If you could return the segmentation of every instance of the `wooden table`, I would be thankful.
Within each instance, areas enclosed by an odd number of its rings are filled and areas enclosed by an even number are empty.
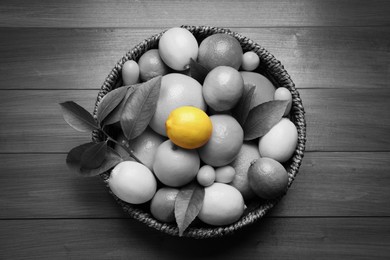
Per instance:
[[[303,1],[203,1],[126,1],[88,0],[52,1],[2,0],[0,4],[0,120],[0,259],[390,259],[390,253],[390,22],[390,1],[335,1],[331,0]],[[99,178],[83,178],[69,172],[65,164],[66,153],[75,146],[90,140],[90,135],[77,133],[64,122],[58,102],[73,100],[92,111],[98,90],[111,68],[122,55],[142,40],[167,28],[184,24],[227,27],[256,41],[276,56],[284,65],[298,87],[306,111],[307,125],[307,148],[301,169],[292,187],[277,207],[258,223],[229,237],[209,240],[183,239],[164,235],[128,218],[116,204]]]

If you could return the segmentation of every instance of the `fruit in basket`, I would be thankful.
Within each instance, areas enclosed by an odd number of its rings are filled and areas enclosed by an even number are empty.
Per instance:
[[[138,63],[133,60],[127,60],[123,65],[122,70],[122,74],[123,84],[126,85],[131,85],[137,83],[139,80],[140,69]]]
[[[216,176],[215,181],[217,182],[224,183],[228,183],[232,182],[236,173],[235,169],[231,166],[230,165],[226,165],[218,168],[215,170]]]
[[[196,39],[191,32],[190,33],[187,29],[174,27],[175,28],[168,29],[160,38],[158,47],[160,55],[165,64],[166,64],[171,68],[178,71],[182,71],[188,68],[191,58],[195,60],[198,55],[198,44]]]
[[[209,36],[202,41],[199,47],[198,62],[206,68],[210,70],[218,66],[229,66],[234,68],[238,70],[241,65],[243,52],[240,44],[237,39],[232,36],[227,34],[220,33]]]
[[[199,170],[197,174],[197,180],[199,184],[205,187],[212,185],[216,179],[216,173],[213,167],[209,165],[203,165]]]
[[[154,77],[161,75],[162,76],[168,74],[170,71],[169,67],[163,62],[160,56],[158,49],[151,49],[144,53],[138,60],[140,77],[141,81],[145,82],[149,80]]]
[[[274,99],[275,88],[271,81],[270,81],[264,76],[258,73],[254,72],[251,72],[243,71],[241,72],[240,72],[245,84],[254,84],[256,87],[252,98],[250,107],[252,108],[258,105]]]
[[[243,54],[242,60],[242,64],[241,66],[243,70],[248,71],[252,71],[256,69],[259,66],[260,62],[259,56],[254,52],[252,51],[248,51]]]
[[[268,157],[276,160],[280,162],[286,162],[293,154],[297,145],[298,138],[298,134],[296,126],[287,118],[283,118],[275,125],[263,136],[259,140],[259,149],[261,157]]]
[[[206,104],[203,98],[202,91],[202,86],[194,79],[188,76],[182,74],[176,73],[171,73],[162,77],[161,83],[160,94],[157,103],[157,107],[155,112],[150,122],[150,127],[155,131],[161,135],[167,136],[166,131],[165,123],[171,111],[179,107],[184,106],[193,106],[198,108],[204,111],[206,110]]]
[[[286,100],[289,102],[284,113],[284,116],[287,116],[290,112],[292,105],[292,97],[291,93],[288,89],[283,87],[278,87],[280,88],[277,88],[274,94],[274,100]]]
[[[158,148],[155,156],[155,160],[153,165],[153,169],[156,176],[162,183],[168,186],[174,187],[178,187],[187,184],[194,179],[197,174],[200,167],[200,161],[198,153],[196,150],[190,150],[182,148],[176,145],[169,140],[167,140],[161,144]]]
[[[225,111],[230,109],[234,107],[242,96],[244,88],[244,82],[241,75],[237,70],[231,67],[227,66],[218,66],[209,72],[206,77],[203,84],[203,95],[206,102],[213,110],[218,111]]]
[[[223,183],[215,183],[205,188],[205,193],[202,207],[198,215],[199,219],[208,224],[217,226],[230,224],[238,220],[242,215],[245,207],[244,200],[241,194],[238,190],[231,186]]]
[[[146,202],[152,199],[156,191],[157,185],[156,179],[151,171],[147,167],[140,163],[132,161],[123,161],[115,166],[112,170],[110,176],[108,180],[108,184],[112,192],[120,199],[126,202],[134,204],[141,204]]]
[[[178,189],[169,187],[161,187],[155,194],[151,202],[150,206],[150,210],[152,214],[157,220],[168,223],[174,221],[175,219],[174,212],[175,206],[175,202],[177,195],[179,191]]]
[[[207,164],[217,167],[226,165],[233,161],[239,152],[243,143],[243,130],[238,122],[232,116],[228,115],[221,114],[217,115],[209,116],[212,122],[213,128],[211,137],[207,143],[203,146],[198,149],[200,158]]]
[[[183,106],[173,110],[170,114],[166,122],[166,132],[170,140],[175,144],[183,148],[189,149],[193,149],[198,148],[202,146],[208,141],[211,136],[212,130],[212,124],[210,119],[208,115],[202,110],[198,108],[190,106]]]
[[[251,162],[261,157],[260,155],[258,147],[255,143],[249,142],[244,142],[241,148],[239,153],[236,158],[231,164],[234,169],[235,169],[236,173],[233,180],[230,184],[231,185],[239,190],[245,199],[252,199],[255,195],[249,185],[248,176],[248,170],[251,164]]]
[[[277,161],[273,159],[264,157],[265,158],[260,158],[253,162],[251,164],[248,171],[249,184],[252,189],[256,194],[258,196],[263,199],[275,199],[282,195],[286,192],[288,185],[288,174],[282,164]]]
[[[158,147],[162,143],[167,139],[160,135],[159,135],[149,128],[147,128],[141,135],[134,139],[130,140],[129,145],[133,152],[135,156],[151,170],[153,169],[153,164],[156,152]],[[115,149],[118,153],[122,155],[123,158],[129,157],[129,155],[122,146],[116,144]],[[117,139],[118,142],[121,143],[126,139],[122,133]]]

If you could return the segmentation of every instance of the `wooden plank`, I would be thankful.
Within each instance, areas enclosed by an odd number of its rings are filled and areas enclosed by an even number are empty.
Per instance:
[[[94,29],[0,28],[0,35],[7,35],[0,40],[0,71],[3,76],[0,85],[0,89],[98,89],[116,62],[129,50],[144,39],[160,32],[162,28],[147,29],[135,28]],[[299,88],[388,88],[390,80],[390,48],[390,27],[369,27],[343,28],[327,27],[323,28],[235,28],[234,30],[262,45],[281,61]]]
[[[271,211],[269,216],[282,217],[355,216],[390,216],[390,209],[388,199],[390,195],[390,177],[388,173],[390,158],[390,153],[337,153],[314,153],[308,152],[305,156],[299,174],[287,194],[275,208]],[[65,154],[0,154],[0,219],[25,218],[120,218],[127,217],[109,194],[100,178],[84,178],[76,175],[65,166]]]
[[[296,2],[283,0],[279,1],[266,0],[260,1],[218,1],[214,0],[190,1],[131,1],[117,0],[113,2],[101,1],[52,1],[46,0],[33,3],[23,0],[16,1],[12,0],[1,1],[0,10],[0,26],[5,27],[133,27],[176,26],[182,24],[204,24],[220,26],[250,26],[254,27],[265,26],[350,26],[373,25],[390,25],[388,13],[390,9],[388,1],[379,0],[373,1],[355,1],[351,3],[346,0],[342,1],[320,0],[312,1],[308,0]]]
[[[386,259],[390,256],[390,218],[269,218],[260,223],[233,235],[219,239],[197,240],[172,237],[151,229],[137,222],[124,219],[92,219],[26,220],[0,220],[0,227],[2,231],[0,235],[0,258],[5,259],[162,259],[278,259]]]
[[[390,143],[390,119],[387,114],[390,109],[390,89],[370,89],[304,89],[300,90],[302,100],[306,111],[307,125],[307,151],[389,151]],[[63,119],[59,103],[72,99],[92,112],[98,90],[62,90],[58,91],[40,90],[5,90],[0,93],[0,116],[2,120],[0,127],[0,153],[67,152],[74,147],[90,140],[90,134],[77,132],[67,125]]]

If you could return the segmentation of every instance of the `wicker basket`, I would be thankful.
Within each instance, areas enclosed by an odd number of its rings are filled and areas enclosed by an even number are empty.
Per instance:
[[[290,90],[293,100],[290,119],[296,126],[298,130],[298,144],[292,158],[288,162],[284,164],[289,174],[289,188],[298,172],[304,153],[306,137],[306,124],[302,102],[293,82],[281,63],[271,54],[258,44],[247,38],[239,34],[224,28],[220,28],[204,26],[182,26],[190,31],[199,42],[207,36],[218,33],[225,33],[233,36],[239,41],[244,51],[254,51],[260,58],[260,67],[259,72],[271,80],[276,87],[285,87]],[[216,227],[208,226],[201,223],[194,223],[184,232],[183,236],[201,239],[202,238],[220,237],[234,232],[257,221],[265,215],[279,200],[267,201],[257,201],[245,211],[243,216],[236,222],[228,226]],[[157,48],[159,39],[164,32],[162,32],[144,40],[127,53],[119,60],[106,79],[100,90],[95,104],[94,115],[96,117],[97,108],[102,98],[111,90],[122,85],[121,73],[121,69],[124,63],[128,60],[138,60],[142,54],[150,49]],[[178,229],[175,223],[167,224],[156,220],[148,211],[146,207],[128,204],[118,198],[110,192],[122,208],[126,212],[133,218],[145,224],[150,227],[171,235],[178,236]],[[95,130],[92,137],[93,141],[103,141],[103,135],[99,132]],[[109,173],[102,174],[103,179],[109,178]]]

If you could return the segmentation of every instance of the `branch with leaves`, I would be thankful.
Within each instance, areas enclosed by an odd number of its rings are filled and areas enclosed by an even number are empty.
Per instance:
[[[62,109],[64,120],[73,128],[78,131],[83,132],[93,131],[97,130],[104,134],[105,140],[97,143],[91,142],[83,144],[72,149],[68,154],[66,161],[68,166],[83,176],[95,176],[105,172],[124,160],[117,152],[108,145],[108,142],[112,142],[122,147],[136,161],[142,163],[134,154],[128,144],[130,140],[139,136],[147,127],[156,109],[161,83],[161,75],[141,84],[120,87],[111,91],[104,96],[97,109],[96,119],[85,109],[73,101],[68,101],[60,104]],[[118,123],[118,121],[127,140],[121,143],[118,142],[105,131],[106,126]]]

